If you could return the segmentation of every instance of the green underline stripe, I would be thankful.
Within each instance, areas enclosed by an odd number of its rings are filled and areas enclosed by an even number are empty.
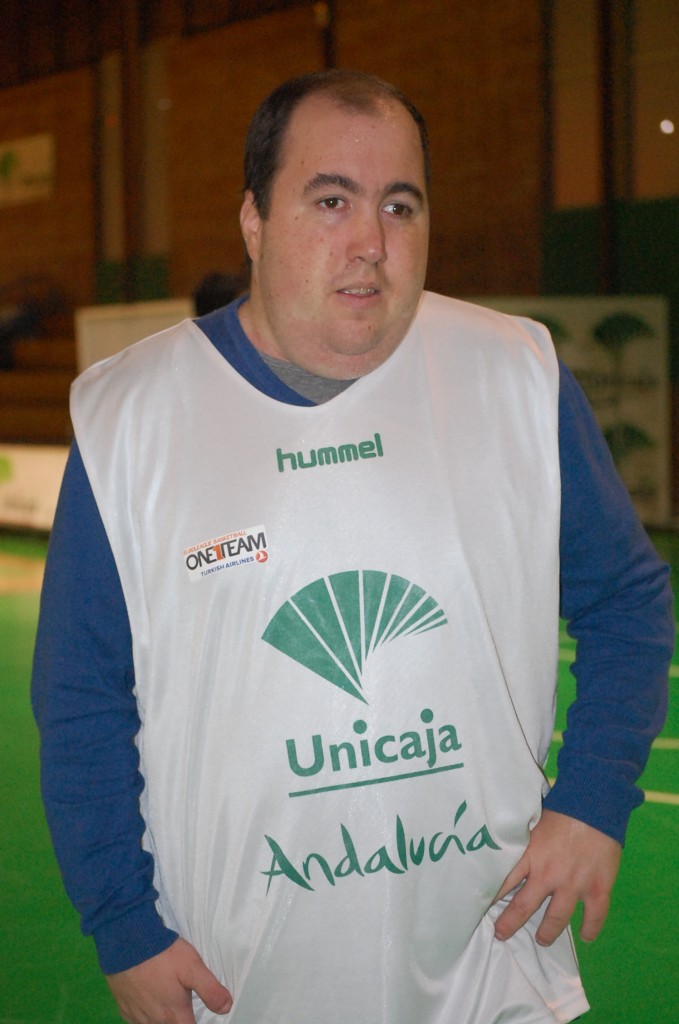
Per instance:
[[[396,781],[425,776],[464,767],[464,763],[458,763],[420,771],[360,781],[293,792],[289,792],[289,797],[296,797],[341,790]]]

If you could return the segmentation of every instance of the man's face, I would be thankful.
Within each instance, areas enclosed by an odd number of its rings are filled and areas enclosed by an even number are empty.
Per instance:
[[[346,109],[327,96],[312,95],[301,102],[292,115],[283,143],[281,165],[273,181],[268,218],[262,220],[248,192],[241,211],[241,226],[252,264],[250,299],[240,309],[241,322],[254,345],[264,352],[329,378],[348,379],[367,374],[385,361],[402,340],[414,316],[423,287],[427,260],[429,219],[423,156],[418,128],[408,112],[397,102],[377,100],[374,114]]]

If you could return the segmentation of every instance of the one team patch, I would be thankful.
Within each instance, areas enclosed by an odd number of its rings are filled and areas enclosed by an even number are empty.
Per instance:
[[[191,580],[196,581],[234,567],[255,563],[265,563],[268,559],[266,535],[264,526],[254,526],[222,535],[186,548],[181,554]]]

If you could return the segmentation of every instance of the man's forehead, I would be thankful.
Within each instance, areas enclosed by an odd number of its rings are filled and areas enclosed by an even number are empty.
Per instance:
[[[317,91],[303,97],[297,104],[292,113],[291,120],[303,118],[319,119],[324,120],[329,118],[345,116],[352,116],[373,118],[382,116],[386,112],[393,107],[402,108],[401,104],[390,98],[377,95],[366,95],[354,101],[344,99],[340,96],[336,96],[326,91]]]
[[[340,122],[353,122],[359,125],[366,122],[389,124],[408,133],[412,131],[419,141],[419,135],[416,123],[407,109],[398,101],[389,97],[376,96],[367,96],[363,102],[347,102],[326,93],[315,93],[301,100],[292,113],[286,135],[298,128],[308,129],[316,126],[323,127]]]
[[[324,149],[341,148],[342,157],[351,154],[344,141],[340,144],[339,133],[356,129],[356,144],[366,137],[366,126],[371,135],[377,125],[393,133],[396,145],[393,151],[395,162],[402,152],[398,143],[402,142],[406,147],[411,143],[422,163],[422,172],[424,177],[424,155],[418,128],[409,111],[397,100],[382,96],[369,97],[370,102],[366,106],[344,103],[325,93],[318,93],[304,98],[293,111],[282,141],[278,171],[282,170],[291,154],[300,155],[305,151],[310,151],[316,143]],[[309,181],[322,168],[310,168]],[[333,168],[330,173],[337,173],[339,168]]]

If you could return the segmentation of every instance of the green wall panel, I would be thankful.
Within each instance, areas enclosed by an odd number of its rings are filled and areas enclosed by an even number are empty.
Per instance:
[[[657,294],[666,296],[669,302],[670,374],[672,379],[679,380],[679,197],[632,202],[619,200],[614,207],[614,275],[617,294]],[[547,295],[590,295],[599,293],[599,207],[553,211],[545,217],[543,251],[543,292]]]

